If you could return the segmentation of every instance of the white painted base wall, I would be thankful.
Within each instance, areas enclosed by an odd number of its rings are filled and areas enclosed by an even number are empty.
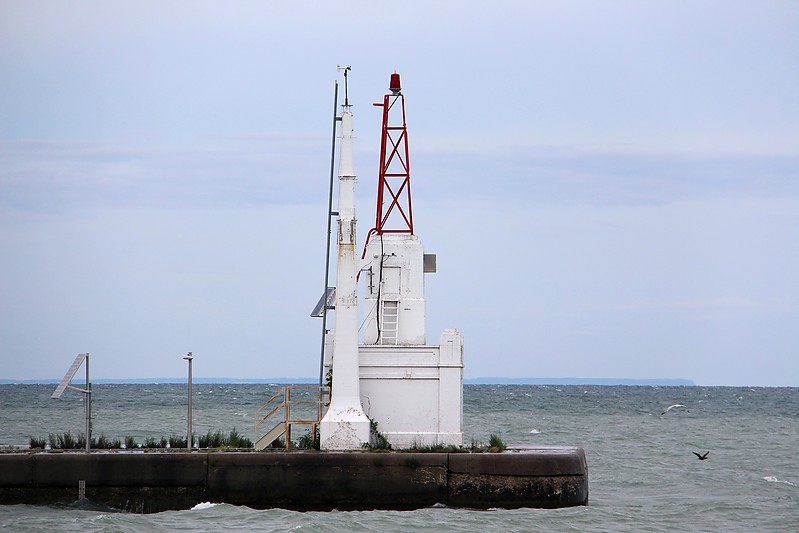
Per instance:
[[[363,444],[370,441],[370,422],[358,405],[349,408],[346,401],[338,404],[331,404],[325,416],[320,423],[320,449],[325,450],[336,450],[340,451],[361,449]],[[358,403],[356,399],[348,403]]]
[[[442,332],[440,346],[424,345],[359,345],[361,403],[367,416],[378,422],[378,429],[396,449],[437,444],[463,446],[463,336],[457,329],[449,329]]]

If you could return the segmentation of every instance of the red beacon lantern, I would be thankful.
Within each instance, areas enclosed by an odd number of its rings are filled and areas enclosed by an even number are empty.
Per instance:
[[[396,73],[391,74],[390,79],[390,88],[391,92],[395,95],[399,94],[401,90],[400,78],[400,74]]]

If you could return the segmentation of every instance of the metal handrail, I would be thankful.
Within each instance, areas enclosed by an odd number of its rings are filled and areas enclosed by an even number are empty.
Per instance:
[[[271,410],[256,423],[256,443],[258,439],[258,427],[272,418],[283,408],[283,419],[281,423],[285,424],[285,445],[288,450],[291,445],[291,433],[292,425],[310,425],[312,434],[316,434],[316,429],[322,417],[322,407],[325,402],[325,397],[329,398],[329,387],[317,385],[286,385],[280,389],[256,411],[256,414],[260,412],[282,397],[278,404],[274,406]],[[291,409],[292,404],[305,404],[316,405],[316,417],[310,420],[306,419],[292,418]],[[318,389],[318,398],[314,400],[297,399],[299,400],[291,400],[292,391],[298,389]],[[272,430],[280,424],[273,424]]]

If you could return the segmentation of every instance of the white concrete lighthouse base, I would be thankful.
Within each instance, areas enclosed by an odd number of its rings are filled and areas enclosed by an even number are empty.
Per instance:
[[[320,446],[321,450],[341,451],[362,449],[363,444],[370,442],[370,421],[359,407],[351,406],[336,407],[332,404],[320,423]]]

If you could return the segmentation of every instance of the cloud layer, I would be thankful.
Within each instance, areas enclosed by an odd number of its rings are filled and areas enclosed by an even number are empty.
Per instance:
[[[659,5],[630,2],[478,2],[328,5],[239,2],[233,4],[73,2],[62,4],[11,1],[0,9],[0,99],[0,167],[0,349],[4,379],[54,378],[77,352],[91,351],[96,375],[106,378],[183,375],[185,351],[196,353],[196,375],[242,377],[315,376],[318,366],[319,322],[307,317],[322,288],[334,79],[337,64],[353,64],[348,90],[355,113],[360,243],[373,217],[380,115],[370,104],[383,98],[391,71],[400,71],[407,99],[416,228],[428,251],[438,254],[438,273],[427,276],[428,340],[434,343],[443,327],[459,327],[467,337],[467,376],[683,377],[705,384],[798,385],[795,324],[799,322],[799,89],[799,8],[792,3],[698,2]]]

